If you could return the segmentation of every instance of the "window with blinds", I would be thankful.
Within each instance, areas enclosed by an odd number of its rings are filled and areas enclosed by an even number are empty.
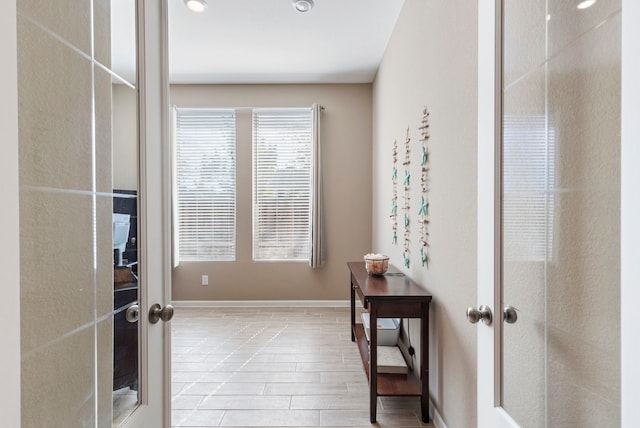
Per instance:
[[[310,249],[310,232],[312,153],[312,110],[308,108],[299,109],[253,109],[253,259],[259,261],[297,260],[308,261]]]
[[[234,261],[236,256],[236,125],[235,114],[233,110],[177,108],[175,112],[175,157],[177,244],[178,259],[182,261]]]
[[[555,185],[555,133],[552,127],[547,128],[545,116],[520,116],[504,115],[503,152],[503,226],[504,256],[506,260],[521,261],[540,261],[551,260],[552,254],[554,200],[550,191]]]

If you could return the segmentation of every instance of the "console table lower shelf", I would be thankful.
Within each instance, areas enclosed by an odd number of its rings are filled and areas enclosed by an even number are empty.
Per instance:
[[[412,371],[406,374],[377,373],[377,396],[421,396],[421,382]],[[370,357],[369,352],[369,343],[366,337],[363,324],[356,324],[353,328],[355,337],[368,381],[370,379],[369,366]]]

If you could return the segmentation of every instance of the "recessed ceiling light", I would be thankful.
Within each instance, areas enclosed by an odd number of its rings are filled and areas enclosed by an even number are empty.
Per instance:
[[[192,11],[198,13],[202,13],[207,7],[206,1],[204,0],[184,0],[184,2],[187,8]]]
[[[314,4],[313,0],[293,0],[293,5],[297,11],[302,12],[307,12],[311,10],[314,6]]]
[[[577,5],[577,9],[583,10],[581,9],[586,9],[594,5],[597,1],[598,0],[584,0]]]

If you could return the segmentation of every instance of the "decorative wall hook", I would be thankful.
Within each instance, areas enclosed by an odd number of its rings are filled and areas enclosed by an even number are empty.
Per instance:
[[[428,218],[429,214],[428,186],[429,180],[429,169],[428,165],[430,160],[429,152],[427,144],[430,137],[429,132],[429,112],[425,106],[419,128],[421,135],[419,139],[422,145],[421,150],[421,186],[422,194],[420,207],[418,212],[420,227],[420,257],[422,266],[428,266],[429,261],[429,257],[427,249],[429,248],[428,240],[429,234],[428,228],[429,222]]]
[[[398,156],[397,140],[394,140],[392,151],[392,162],[393,162],[391,178],[392,180],[392,202],[391,211],[392,239],[392,244],[395,245],[397,244],[397,208],[398,210],[397,201],[398,197],[397,192],[398,170],[397,166]]]
[[[410,258],[410,209],[410,177],[411,179],[410,166],[411,162],[410,157],[410,144],[411,140],[410,135],[410,127],[408,126],[406,131],[405,144],[405,160],[403,164],[405,167],[404,179],[403,183],[405,204],[403,208],[404,210],[404,226],[405,230],[404,235],[404,249],[403,256],[405,267],[409,268]]]

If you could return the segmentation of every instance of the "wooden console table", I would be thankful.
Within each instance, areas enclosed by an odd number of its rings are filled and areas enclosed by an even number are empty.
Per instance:
[[[423,422],[429,422],[428,403],[429,396],[428,391],[428,311],[432,296],[422,288],[391,266],[386,276],[369,275],[366,271],[364,262],[347,262],[351,275],[351,339],[357,343],[370,387],[370,423],[376,423],[377,397],[393,395],[410,396],[420,396],[422,418]],[[377,318],[421,318],[420,352],[421,357],[420,368],[420,376],[411,371],[407,374],[395,374],[377,373]],[[355,300],[356,294],[370,315],[370,343],[368,342],[362,323],[356,323]]]

